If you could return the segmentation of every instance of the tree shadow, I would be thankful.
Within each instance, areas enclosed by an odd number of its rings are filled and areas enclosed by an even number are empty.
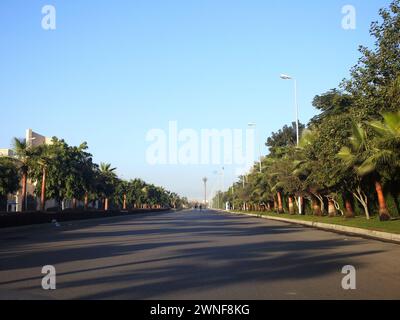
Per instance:
[[[68,291],[79,292],[80,288],[96,288],[93,292],[85,290],[78,295],[82,299],[149,299],[189,292],[203,292],[220,287],[250,283],[289,281],[302,279],[313,280],[331,274],[340,272],[340,267],[348,264],[360,257],[384,252],[384,250],[370,250],[364,249],[360,252],[346,249],[366,241],[353,238],[345,242],[339,237],[331,236],[327,239],[318,236],[318,230],[311,239],[303,236],[304,232],[310,233],[309,229],[277,222],[267,222],[255,218],[193,213],[187,216],[179,215],[147,217],[142,220],[130,219],[123,222],[117,221],[87,226],[74,226],[69,229],[42,234],[35,234],[36,244],[31,244],[29,240],[8,241],[9,248],[0,252],[0,271],[7,271],[42,267],[49,264],[57,266],[57,292]],[[9,279],[0,279],[0,285],[18,285],[23,290],[34,291],[41,290],[27,283],[31,280],[40,280],[40,273],[37,277]],[[72,270],[64,271],[63,264],[76,262]],[[100,266],[93,266],[99,259],[109,259],[100,261]],[[358,269],[365,266],[357,262]]]

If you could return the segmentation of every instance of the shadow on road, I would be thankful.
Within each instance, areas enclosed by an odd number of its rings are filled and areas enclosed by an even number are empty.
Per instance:
[[[270,282],[294,279],[315,279],[331,273],[338,273],[338,266],[344,266],[357,257],[380,253],[384,250],[365,250],[361,252],[340,250],[356,244],[363,240],[354,239],[347,241],[336,238],[316,240],[305,240],[301,235],[309,229],[291,225],[277,224],[261,224],[259,220],[215,214],[208,212],[200,214],[192,211],[189,215],[176,214],[131,219],[87,227],[74,227],[70,229],[39,236],[34,234],[36,243],[32,244],[25,240],[9,241],[15,247],[9,247],[0,253],[0,285],[20,284],[24,290],[33,290],[38,288],[26,284],[26,281],[40,279],[40,277],[24,277],[12,280],[3,278],[1,271],[20,270],[41,267],[48,264],[60,266],[66,263],[77,262],[71,270],[59,272],[58,291],[81,288],[98,288],[92,292],[84,290],[78,298],[91,299],[110,299],[114,298],[147,299],[191,290],[198,291],[243,283]],[[101,261],[101,265],[87,266],[89,261]]]

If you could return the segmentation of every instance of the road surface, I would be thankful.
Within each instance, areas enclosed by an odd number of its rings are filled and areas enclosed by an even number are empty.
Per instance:
[[[130,216],[80,222],[65,223],[61,228],[50,225],[30,227],[14,230],[0,230],[0,299],[213,299],[400,299],[400,245],[353,237],[267,220],[216,212],[182,211],[170,213]],[[41,270],[44,265],[53,265],[57,272],[57,290],[45,292],[41,287]],[[353,265],[357,271],[357,290],[345,291],[341,285],[344,276],[341,272],[345,265]]]

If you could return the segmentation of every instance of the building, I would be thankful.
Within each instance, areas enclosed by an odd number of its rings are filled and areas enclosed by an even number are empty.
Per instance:
[[[26,132],[26,136],[25,138],[28,145],[28,146],[33,147],[39,146],[45,144],[49,145],[50,144],[52,143],[52,138],[43,136],[35,132],[31,129],[27,129]]]
[[[13,154],[13,150],[9,149],[0,149],[0,157],[13,157],[14,153]]]

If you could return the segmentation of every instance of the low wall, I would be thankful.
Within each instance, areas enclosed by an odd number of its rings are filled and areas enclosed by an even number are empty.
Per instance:
[[[61,222],[66,221],[81,220],[112,217],[115,216],[131,215],[143,213],[167,212],[171,209],[136,209],[138,210],[121,211],[117,210],[101,211],[68,210],[61,212],[35,212],[13,213],[0,213],[0,228],[16,227],[21,226],[50,223],[54,220]]]

